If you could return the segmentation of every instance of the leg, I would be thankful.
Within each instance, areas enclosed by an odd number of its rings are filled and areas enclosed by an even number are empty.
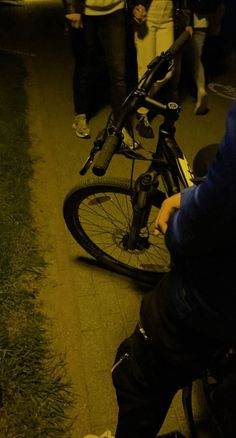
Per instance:
[[[177,286],[175,273],[171,272],[165,276],[156,289],[152,293],[145,296],[141,309],[141,317],[145,335],[145,338],[137,327],[132,336],[122,343],[118,351],[115,364],[113,368],[113,382],[116,390],[119,407],[119,413],[116,438],[154,438],[163,422],[171,402],[177,390],[184,387],[200,376],[207,366],[216,347],[214,342],[206,341],[205,337],[197,334],[183,326],[183,320],[177,314],[172,295]],[[153,306],[153,297],[155,297],[155,306]]]
[[[91,89],[90,82],[90,71],[88,61],[88,54],[86,44],[86,33],[84,29],[76,29],[72,28],[71,31],[73,48],[75,59],[75,64],[73,78],[73,97],[75,117],[72,127],[75,129],[76,135],[80,138],[89,138],[90,134],[90,131],[87,125],[87,121],[86,119],[91,109],[90,90]]]
[[[138,76],[140,80],[147,68],[147,66],[150,62],[156,55],[156,35],[157,31],[156,12],[156,7],[154,7],[156,2],[152,2],[148,10],[147,20],[143,23],[141,25],[135,24],[135,42],[137,54]],[[148,119],[148,109],[145,107],[140,107],[137,112],[137,116],[139,121],[136,128],[140,136],[146,138],[154,138],[154,133]]]
[[[158,30],[156,37],[156,49],[157,55],[162,53],[162,52],[167,50],[172,44],[174,35],[173,30],[173,21],[174,20],[170,19],[165,22],[163,22]],[[155,96],[159,91],[165,84],[169,87],[171,85],[166,83],[171,79],[173,75],[173,71],[169,71],[163,79],[155,82],[152,89],[150,94],[155,97]],[[167,92],[167,99],[169,98]],[[167,91],[164,91],[164,95],[165,93]]]
[[[190,63],[194,80],[196,84],[197,90],[197,103],[195,109],[195,115],[201,115],[205,114],[208,110],[207,103],[208,105],[208,100],[207,96],[205,80],[205,74],[203,65],[201,59],[203,48],[206,36],[206,29],[194,29],[193,35],[189,45],[190,55],[191,59]]]
[[[99,21],[99,37],[104,50],[109,73],[111,84],[111,93],[112,107],[116,117],[119,116],[122,104],[125,99],[127,94],[126,73],[126,35],[124,11],[123,10],[101,17],[97,17]]]
[[[148,10],[148,17],[146,23],[144,23],[140,29],[137,26],[136,39],[136,43],[138,59],[139,73],[139,77],[143,74],[146,69],[146,66],[154,57],[159,55],[170,47],[173,42],[174,37],[173,34],[173,8],[172,1],[166,0],[160,0],[152,2]],[[148,121],[147,116],[148,110],[142,107],[137,112],[143,116],[138,124],[137,128],[141,136],[146,137],[155,137],[149,122],[150,118],[150,112]],[[153,86],[150,95],[154,96],[170,77],[172,73],[168,73],[163,81],[157,81]]]
[[[168,13],[165,20],[163,16],[163,21],[160,25],[158,29],[158,31],[156,35],[156,55],[159,55],[164,51],[168,50],[171,45],[173,44],[174,38],[174,32],[173,17],[171,17]]]
[[[127,96],[126,60],[126,33],[124,9],[101,17],[97,17],[98,21],[98,30],[100,41],[103,47],[110,77],[111,89],[111,100],[114,122],[118,119],[120,115],[123,103]],[[130,149],[135,149],[139,147],[139,143],[129,134],[128,129],[124,128],[122,129],[123,136],[123,143],[124,147],[128,147]]]
[[[174,38],[173,21],[173,8],[172,1],[166,0],[162,0],[158,1],[153,1],[148,10],[147,21],[140,25],[136,25],[135,30],[135,42],[137,50],[138,70],[139,80],[146,70],[147,66],[153,58],[169,48],[173,42]]]
[[[85,18],[86,21],[83,29],[72,29],[72,37],[75,59],[75,66],[73,78],[73,88],[74,106],[75,114],[87,114],[90,112],[92,103],[93,75],[94,66],[96,62],[94,59],[96,52],[96,32],[92,20]]]
[[[147,346],[137,328],[132,336],[123,342],[118,350],[112,375],[113,379],[113,383],[116,388],[117,399],[119,407],[119,414],[116,434],[116,438],[154,438],[162,424],[176,390],[175,386],[170,384],[162,366],[161,361],[156,361],[148,344]],[[155,373],[159,378],[159,382],[154,382],[158,379],[153,380],[150,375],[150,364],[155,367]],[[143,357],[142,364],[138,363],[139,357]],[[151,372],[153,375],[153,368]],[[144,374],[148,374],[148,377]]]
[[[146,21],[140,25],[135,24],[135,42],[137,54],[138,75],[138,79],[141,79],[147,68],[147,66],[154,57],[155,57],[156,53],[155,39],[156,29],[152,24],[150,20],[149,15]]]
[[[179,92],[179,87],[181,75],[182,65],[182,54],[180,53],[176,56],[175,61],[175,62],[173,74],[171,80],[170,78],[171,97],[174,101],[178,103],[180,99]]]
[[[94,90],[97,76],[98,54],[100,47],[98,46],[97,33],[97,22],[96,17],[84,16],[83,21],[84,26],[83,29],[73,30],[74,40],[74,51],[76,59],[73,82],[74,106],[76,115],[72,126],[75,130],[78,137],[83,138],[90,138],[90,131],[87,125],[87,118],[91,117],[95,107],[96,96]]]
[[[157,29],[156,22],[153,18],[153,4],[152,2],[148,11],[147,20],[139,26],[136,22],[135,25],[135,42],[137,54],[138,77],[139,81],[147,69],[147,66],[150,62],[156,55],[156,35]],[[141,119],[137,126],[137,129],[142,137],[154,137],[153,132],[149,131],[148,122],[146,119],[148,113],[148,109],[144,107],[140,107],[138,110],[138,117],[142,117],[143,119]]]
[[[156,55],[160,55],[164,51],[168,50],[173,43],[174,39],[174,29],[173,12],[173,8],[172,3],[168,0],[163,0],[156,2],[156,17],[157,25],[156,40],[155,44],[156,48]],[[153,87],[153,93],[155,94],[172,76],[172,72],[168,72],[164,79],[155,83]]]
[[[84,74],[82,72],[84,68],[86,71],[86,53],[84,37],[84,33],[83,29],[77,29],[71,28],[71,32],[73,49],[75,60],[75,64],[73,78],[73,94],[74,110],[75,114],[86,113],[85,109],[84,109],[82,104],[80,109],[80,98],[81,78]]]

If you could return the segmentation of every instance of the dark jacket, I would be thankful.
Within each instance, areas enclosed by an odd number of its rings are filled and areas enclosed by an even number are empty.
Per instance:
[[[84,10],[85,2],[85,0],[63,0],[63,5],[64,3],[65,10],[67,14],[70,13],[78,13],[82,14]]]
[[[215,342],[231,342],[235,343],[236,339],[236,171],[236,100],[228,113],[226,133],[218,149],[217,155],[209,169],[206,179],[200,185],[191,187],[181,192],[181,208],[171,217],[165,237],[167,245],[175,262],[175,266],[169,275],[171,279],[171,286],[167,291],[170,301],[169,316],[182,327],[184,331],[201,334]],[[157,337],[160,317],[158,288],[144,297],[141,309],[141,321],[154,341]]]
[[[202,184],[185,190],[181,194],[181,207],[170,221],[166,235],[166,241],[171,253],[180,260],[180,267],[183,273],[184,286],[196,299],[206,303],[210,308],[224,316],[226,321],[230,318],[236,322],[236,171],[236,100],[228,113],[226,133],[220,145],[215,159],[210,167],[206,178]]]

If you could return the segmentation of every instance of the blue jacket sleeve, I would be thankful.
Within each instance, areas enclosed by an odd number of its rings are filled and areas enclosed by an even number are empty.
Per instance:
[[[201,185],[188,188],[181,192],[181,207],[170,220],[166,235],[166,243],[172,255],[179,256],[196,256],[201,254],[208,253],[217,248],[223,248],[235,244],[236,234],[235,227],[236,229],[236,100],[228,113],[225,135],[220,145],[215,159],[209,168],[208,173],[204,181]]]

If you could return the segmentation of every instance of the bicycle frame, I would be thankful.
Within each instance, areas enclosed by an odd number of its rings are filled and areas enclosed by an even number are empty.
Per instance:
[[[160,205],[166,197],[162,191],[158,190],[159,184],[159,177],[162,176],[166,186],[166,191],[167,197],[179,192],[181,188],[185,188],[192,184],[193,176],[186,160],[174,137],[175,131],[175,121],[179,118],[180,107],[174,102],[164,105],[148,97],[144,100],[151,106],[157,107],[164,117],[164,121],[159,128],[159,134],[155,152],[152,155],[152,161],[147,171],[140,175],[136,182],[132,198],[133,216],[129,234],[125,243],[127,249],[132,250],[138,247],[140,250],[140,245],[147,245],[147,239],[140,237],[140,231],[146,227],[152,205]]]
[[[91,166],[94,174],[99,177],[74,188],[66,197],[63,208],[64,217],[68,228],[75,240],[91,255],[114,271],[150,283],[156,282],[170,267],[171,262],[164,236],[154,236],[154,223],[158,210],[165,198],[192,184],[192,176],[187,162],[175,140],[175,122],[178,118],[180,109],[176,103],[171,102],[166,105],[151,98],[149,94],[154,83],[165,79],[166,75],[173,67],[174,59],[190,36],[189,32],[185,31],[174,43],[168,51],[155,58],[147,67],[147,71],[136,86],[123,103],[121,112],[117,120],[112,114],[109,118],[106,127],[99,132],[88,158],[80,172],[83,176]],[[127,126],[129,119],[142,105],[156,110],[163,116],[164,120],[159,129],[159,135],[155,152],[148,157],[133,149],[123,146],[123,128]],[[115,153],[121,153],[129,158],[149,161],[147,168],[137,179],[133,185],[133,170],[130,178],[103,178]]]

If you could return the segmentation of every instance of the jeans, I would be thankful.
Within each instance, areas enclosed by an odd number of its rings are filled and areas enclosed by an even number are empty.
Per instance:
[[[173,398],[178,389],[182,388],[197,378],[201,377],[206,368],[214,362],[214,354],[225,345],[216,339],[208,338],[206,334],[200,332],[186,323],[183,318],[183,313],[186,315],[186,320],[191,319],[194,312],[187,303],[181,317],[176,310],[176,304],[173,293],[179,283],[174,271],[165,275],[160,283],[154,291],[156,303],[156,313],[154,314],[151,307],[153,303],[152,295],[146,295],[143,301],[141,309],[141,322],[130,337],[123,341],[118,350],[112,372],[113,383],[116,389],[119,411],[116,438],[154,438],[161,427]]]
[[[109,103],[110,101],[109,84],[109,79],[107,69],[105,63],[104,54],[101,45],[97,42],[96,47],[96,51],[93,64],[90,69],[91,73],[91,86],[88,93],[86,88],[83,86],[84,80],[87,76],[87,53],[85,45],[84,30],[71,28],[73,48],[75,59],[75,64],[73,78],[73,92],[74,110],[75,114],[85,113],[89,119],[94,114],[105,104]],[[99,84],[99,86],[95,85]]]
[[[127,92],[126,79],[126,40],[125,17],[124,10],[120,10],[110,14],[101,16],[83,16],[83,28],[77,31],[77,42],[74,46],[76,61],[74,76],[74,100],[75,112],[88,114],[92,105],[95,94],[96,88],[99,88],[101,84],[96,81],[96,74],[98,62],[98,51],[102,49],[109,76],[111,91],[111,103],[115,116],[119,115],[122,104],[126,97]]]

